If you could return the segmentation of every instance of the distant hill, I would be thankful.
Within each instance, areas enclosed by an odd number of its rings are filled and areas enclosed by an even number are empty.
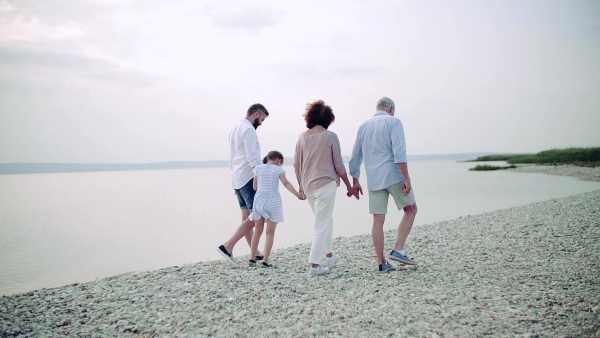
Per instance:
[[[46,163],[0,163],[0,175],[19,174],[48,173],[71,172],[117,171],[142,170],[152,170],[201,168],[228,167],[230,161],[226,160],[217,160],[213,161],[178,161],[147,163]],[[420,155],[408,155],[408,161],[437,160],[464,160],[476,158],[480,156],[488,155],[491,153],[464,153],[460,154]],[[284,164],[289,165],[293,164],[293,158],[285,158]],[[350,156],[343,156],[346,163],[350,160]]]

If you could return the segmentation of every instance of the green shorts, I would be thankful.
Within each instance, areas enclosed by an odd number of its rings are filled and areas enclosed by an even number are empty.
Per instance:
[[[369,214],[387,214],[388,200],[391,194],[399,211],[405,207],[416,203],[413,188],[406,197],[401,189],[405,181],[402,182],[392,185],[385,189],[374,191],[369,191]]]

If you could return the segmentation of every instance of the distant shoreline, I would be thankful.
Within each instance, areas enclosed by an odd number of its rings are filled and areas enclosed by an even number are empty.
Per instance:
[[[196,168],[205,168],[228,167],[230,161],[226,160],[214,160],[212,161],[174,161],[147,163],[42,163],[21,162],[9,163],[0,163],[0,175],[29,174],[52,173],[79,172],[120,171],[143,170],[189,169]],[[433,160],[462,160],[479,156],[486,153],[460,153],[456,154],[420,155],[407,156],[409,161]],[[293,163],[293,158],[285,158],[286,163]],[[349,161],[350,157],[345,155],[344,160]]]
[[[525,173],[535,173],[562,176],[566,176],[578,178],[585,181],[600,182],[600,167],[581,167],[570,165],[520,165],[515,168],[507,169],[509,171]]]

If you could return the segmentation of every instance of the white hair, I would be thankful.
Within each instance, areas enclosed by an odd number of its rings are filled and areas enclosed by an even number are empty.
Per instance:
[[[387,97],[382,97],[382,98],[378,100],[376,108],[379,109],[395,107],[394,101]]]

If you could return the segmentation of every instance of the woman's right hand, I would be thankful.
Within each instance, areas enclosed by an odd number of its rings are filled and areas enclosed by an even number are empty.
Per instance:
[[[348,188],[347,186],[347,197],[350,197],[354,195],[355,193],[355,191],[353,187],[349,186]]]

